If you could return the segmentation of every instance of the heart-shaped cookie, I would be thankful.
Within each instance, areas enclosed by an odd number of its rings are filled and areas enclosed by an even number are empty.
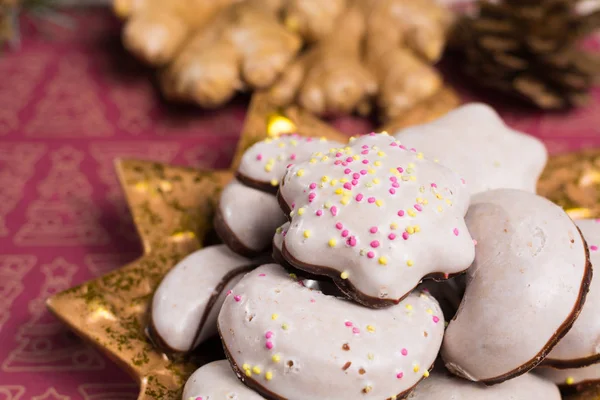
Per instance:
[[[187,381],[183,391],[182,400],[264,400],[264,398],[245,386],[236,376],[227,360],[220,360],[204,365],[193,373]]]
[[[475,261],[467,272],[466,292],[456,315],[447,328],[442,349],[442,355],[448,369],[454,373],[467,379],[491,384],[498,383],[527,372],[541,362],[552,348],[567,332],[577,317],[584,303],[592,273],[585,242],[575,224],[561,208],[544,198],[528,192],[510,189],[499,189],[474,195],[466,219],[469,230],[477,242]]]
[[[596,276],[592,280],[585,304],[579,316],[571,329],[552,350],[544,361],[544,365],[560,368],[576,368],[593,364],[600,361],[600,318],[597,313],[600,306],[600,277]],[[600,266],[600,221],[591,219],[575,221],[589,246],[590,260],[593,267]]]
[[[152,300],[151,331],[153,339],[167,352],[188,352],[210,337],[217,333],[217,316],[227,292],[241,279],[244,274],[259,264],[258,260],[253,261],[235,254],[224,245],[217,245],[198,250],[182,260],[167,273],[158,287]]]
[[[419,149],[428,157],[435,159],[460,174],[466,181],[472,194],[499,188],[511,188],[535,192],[537,181],[547,161],[547,151],[541,141],[536,138],[516,131],[506,126],[497,113],[489,106],[479,103],[472,103],[461,107],[430,123],[401,130],[394,135],[402,144]]]
[[[590,384],[596,384],[600,383],[600,364],[595,364],[582,368],[562,369],[558,369],[547,367],[541,367],[536,369],[534,372],[557,384],[561,389],[565,388],[581,386],[586,386]]]
[[[269,399],[319,400],[326,399],[377,399],[402,398],[425,376],[436,358],[444,331],[443,315],[435,299],[425,293],[412,293],[396,307],[374,310],[307,288],[278,265],[269,263],[249,273],[234,287],[233,292],[226,300],[219,315],[219,330],[226,353],[234,369],[245,383]]]
[[[491,387],[461,379],[444,373],[434,371],[429,378],[420,383],[407,399],[414,400],[533,400],[561,400],[561,396],[557,386],[543,379],[532,374],[527,374]]]
[[[422,154],[405,148],[392,137],[382,134],[370,134],[351,141],[349,146],[330,150],[327,155],[294,165],[288,169],[279,191],[279,199],[284,211],[289,212],[291,223],[283,242],[282,255],[291,265],[312,274],[330,276],[347,295],[366,306],[377,308],[396,304],[410,292],[425,277],[445,278],[463,271],[471,264],[474,256],[474,246],[463,220],[469,203],[469,192],[457,174],[441,165],[425,158]]]
[[[248,257],[255,256],[266,251],[270,248],[274,232],[278,226],[285,222],[286,218],[279,208],[275,196],[244,185],[234,180],[225,187],[221,195],[215,218],[214,225],[218,235],[228,247],[237,253]]]

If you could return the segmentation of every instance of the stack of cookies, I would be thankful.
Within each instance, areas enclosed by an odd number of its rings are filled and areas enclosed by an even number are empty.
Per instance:
[[[593,220],[574,223],[560,207],[535,194],[536,182],[547,160],[547,152],[539,140],[507,128],[492,108],[471,103],[434,122],[388,135],[371,133],[342,143],[290,135],[258,142],[245,153],[234,180],[223,190],[214,225],[224,244],[204,248],[181,261],[166,276],[153,297],[151,334],[167,353],[189,353],[218,331],[227,359],[202,366],[190,377],[183,392],[183,400],[258,399],[320,400],[327,399],[373,399],[560,400],[560,388],[576,389],[600,377],[600,320],[593,309],[600,301],[600,286],[592,281],[592,266],[600,237],[600,224]]]

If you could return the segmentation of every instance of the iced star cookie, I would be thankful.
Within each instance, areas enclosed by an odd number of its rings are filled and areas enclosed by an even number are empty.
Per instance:
[[[234,288],[232,295],[227,298],[219,315],[219,330],[226,353],[234,369],[246,385],[270,399],[318,400],[377,399],[402,398],[425,376],[436,358],[444,331],[444,319],[436,300],[424,293],[412,293],[396,307],[374,310],[308,288],[292,277],[278,264],[263,265],[246,275]]]
[[[465,294],[456,315],[447,328],[442,349],[442,356],[448,369],[461,377],[490,384],[498,383],[525,373],[540,363],[570,328],[579,314],[584,303],[592,274],[586,244],[576,226],[562,209],[544,198],[528,192],[511,189],[499,189],[474,195],[466,219],[469,230],[477,242],[475,260],[467,272]]]
[[[581,368],[565,369],[556,369],[548,367],[543,367],[535,369],[535,373],[553,382],[563,389],[571,387],[573,388],[586,386],[590,384],[596,384],[600,383],[600,364],[594,364],[589,366]]]
[[[516,131],[506,126],[497,113],[489,106],[478,103],[465,105],[430,123],[401,130],[394,135],[400,142],[408,147],[414,147],[424,152],[426,156],[437,160],[458,173],[466,180],[472,194],[499,188],[511,188],[535,192],[537,181],[547,161],[547,152],[542,142],[533,137]]]
[[[182,400],[264,400],[264,398],[245,386],[237,378],[226,359],[204,365],[193,373],[186,383],[183,391]]]
[[[399,144],[394,138],[383,134],[370,134],[351,141],[347,147],[330,149],[325,156],[291,166],[284,177],[279,193],[279,201],[283,209],[289,213],[291,224],[283,240],[282,253],[286,261],[294,267],[312,274],[329,276],[350,297],[364,305],[375,308],[397,304],[424,278],[444,279],[467,269],[474,257],[474,245],[463,220],[469,203],[469,192],[459,177],[452,171]]]
[[[276,198],[272,195],[244,185],[234,180],[225,187],[221,195],[215,218],[214,225],[218,235],[233,251],[244,256],[255,256],[266,251],[270,248],[275,229],[285,222],[286,218],[279,208]]]
[[[556,385],[532,374],[527,374],[497,385],[490,387],[451,376],[441,372],[434,371],[430,377],[417,386],[413,393],[407,398],[411,400],[510,400],[532,400],[536,399],[545,400],[561,400],[561,395]]]
[[[165,350],[171,352],[188,352],[210,337],[217,333],[216,325],[218,313],[227,293],[242,277],[246,273],[259,264],[259,260],[253,261],[235,254],[224,245],[218,245],[205,248],[192,253],[181,261],[167,273],[157,289],[152,300],[151,331],[153,339]]]
[[[544,365],[560,368],[574,368],[589,365],[600,361],[600,318],[598,312],[600,308],[600,276],[595,276],[592,280],[585,304],[581,313],[566,336],[557,344],[544,361]],[[588,244],[589,248],[592,267],[600,267],[600,222],[596,220],[581,220],[576,222]]]
[[[276,194],[280,181],[289,165],[306,160],[311,156],[322,157],[326,151],[332,147],[342,145],[337,142],[327,140],[323,138],[305,137],[294,134],[292,135],[283,135],[275,139],[269,138],[254,144],[244,153],[236,176],[245,185]]]

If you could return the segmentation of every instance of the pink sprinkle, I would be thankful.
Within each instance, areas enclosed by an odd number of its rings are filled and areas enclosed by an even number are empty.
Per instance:
[[[363,164],[367,164],[370,162],[366,159],[365,159],[363,160],[362,161]]]
[[[377,227],[371,227],[369,231],[371,231],[369,232],[373,234],[375,233],[379,230],[378,229]]]
[[[596,219],[595,220],[596,223],[600,223],[600,218]]]
[[[363,145],[362,148],[364,149],[368,149],[368,145]]]
[[[415,148],[411,148],[410,151],[412,152],[416,152],[416,149]]]
[[[404,210],[399,210],[397,214],[398,216],[403,217],[405,213]]]
[[[437,188],[437,184],[433,183],[432,182],[430,186],[433,188]]]
[[[358,180],[357,179],[353,179],[351,182],[353,186],[356,186],[358,184]]]
[[[462,184],[466,184],[466,181],[462,178],[461,177],[461,182]]]
[[[291,206],[292,209],[296,208],[295,207],[295,203],[292,203]]]
[[[266,276],[266,274],[262,273],[257,276],[262,277]]]
[[[397,191],[393,188],[390,188],[389,191],[390,194],[395,194],[396,192]]]
[[[310,192],[308,198],[310,199],[314,199],[316,197],[316,193],[312,192]]]
[[[418,204],[415,204],[414,207],[417,211],[421,212],[422,210],[422,206]]]
[[[312,299],[311,297],[310,301],[311,303],[315,303],[315,299]]]
[[[346,159],[346,163],[347,162],[349,163],[353,161],[353,158],[351,157],[347,157]]]
[[[392,176],[388,179],[392,182],[397,182],[397,178],[394,176]]]
[[[402,348],[404,349],[401,349],[401,353],[403,356],[407,356],[408,352],[406,348]]]
[[[256,157],[256,158],[258,161],[262,160],[263,156],[262,158],[262,154],[258,154]]]
[[[350,327],[353,326],[353,323],[349,321],[346,321],[345,324],[346,327]]]
[[[231,295],[232,291],[233,290],[228,290],[226,294],[227,296]]]
[[[435,316],[433,316],[433,321],[434,323],[438,323],[439,321],[439,317]]]
[[[455,236],[458,236],[459,234],[459,230],[456,228],[454,228],[453,232]]]
[[[342,163],[341,160],[336,160],[334,163],[334,165],[340,165]]]
[[[268,341],[267,341],[265,345],[267,349],[271,350],[274,346],[272,342]]]
[[[354,334],[358,334],[360,333],[360,329],[356,327],[353,327],[352,331]]]
[[[336,206],[332,206],[330,209],[332,215],[335,216],[337,215],[337,210]]]
[[[339,230],[341,230],[343,228],[343,224],[341,222],[337,222],[339,223],[336,223],[335,227]]]
[[[322,216],[323,212],[322,210],[317,210],[316,213],[317,216]]]
[[[235,294],[234,299],[236,302],[240,302],[241,301],[241,297],[240,295],[236,295]]]
[[[399,145],[399,149],[400,148],[405,150],[407,148],[403,145]]]
[[[367,253],[367,257],[370,258],[374,258],[375,255],[374,252],[370,251]]]
[[[400,372],[396,375],[397,379],[402,379],[403,377],[403,372]]]
[[[273,332],[271,331],[267,331],[265,335],[266,340],[267,339],[269,339],[273,336]]]
[[[475,247],[478,243],[477,240],[474,239],[472,240],[474,245]]]
[[[350,236],[352,237],[348,238],[346,243],[350,246],[352,247],[356,246],[357,242],[355,237],[354,236]]]
[[[367,135],[371,136],[375,136],[375,132],[371,132]]]
[[[286,167],[287,168],[289,168],[293,166],[293,164],[289,163],[291,164],[287,164]]]
[[[368,199],[368,203],[373,203],[377,200],[373,197],[369,197]]]
[[[345,183],[344,183],[343,187],[348,190],[351,190],[352,188],[352,187],[351,183],[347,182]]]
[[[296,154],[291,154],[290,158],[291,160],[295,160],[296,158]]]
[[[355,198],[358,202],[362,201],[362,200],[364,196],[362,194],[358,194]]]
[[[393,182],[392,185],[394,188],[398,188],[400,186],[398,182]]]
[[[379,247],[380,244],[379,241],[375,240],[371,242],[370,245],[372,248],[376,248]]]
[[[343,238],[344,237],[347,237],[349,235],[349,231],[347,230],[343,230],[341,234]]]
[[[599,250],[598,249],[598,246],[595,245],[591,245],[590,248],[590,250],[595,251]]]
[[[393,147],[397,146],[399,145],[395,142],[393,142],[389,145]]]
[[[360,174],[355,172],[355,174],[354,172],[352,176],[353,178],[354,179],[358,179],[360,178]]]
[[[316,183],[311,183],[309,186],[310,189],[312,190],[316,189],[317,186]]]
[[[405,172],[403,171],[405,170],[401,167],[397,167],[397,171],[401,173]]]
[[[338,154],[337,152],[335,156],[337,157],[341,157],[343,154],[340,152],[338,152]]]
[[[408,231],[407,233],[406,231],[402,233],[402,236],[404,240],[408,240],[410,235],[409,236]]]
[[[388,236],[388,239],[393,240],[397,237],[396,236],[394,233],[390,233]]]
[[[343,161],[341,165],[343,166],[347,166],[349,164],[345,161]]]
[[[367,174],[367,171],[365,170],[361,170],[359,171],[362,176],[363,174],[363,176]]]
[[[369,153],[369,151],[368,150],[364,150],[360,152],[362,153],[361,154],[365,155]]]

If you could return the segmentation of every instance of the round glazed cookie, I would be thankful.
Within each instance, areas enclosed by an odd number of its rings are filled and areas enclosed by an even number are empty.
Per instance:
[[[285,222],[286,218],[279,208],[276,198],[272,195],[250,187],[245,186],[234,180],[225,187],[221,195],[215,218],[214,225],[218,235],[233,251],[244,256],[254,256],[266,251],[271,247],[272,238],[276,228]]]
[[[434,372],[418,386],[408,398],[410,400],[529,400],[539,399],[548,400],[561,400],[561,396],[557,386],[543,379],[532,374],[527,374],[491,387],[457,378],[442,372]]]
[[[280,181],[289,165],[308,159],[314,153],[325,152],[333,146],[341,146],[339,142],[329,141],[323,138],[305,137],[294,134],[292,135],[283,135],[274,139],[270,138],[257,142],[244,153],[236,176],[244,184],[267,192],[276,193]]]
[[[600,277],[593,277],[583,310],[582,311],[572,328],[548,355],[543,364],[559,368],[576,368],[592,364],[600,361],[600,318],[597,313],[600,306]],[[600,245],[600,223],[596,220],[578,220],[577,224],[589,246],[591,263],[593,267],[600,266],[600,254],[598,250]]]
[[[498,383],[527,372],[541,362],[556,343],[567,333],[583,306],[592,274],[585,243],[575,224],[560,207],[537,195],[513,189],[501,189],[481,193],[472,197],[466,220],[471,235],[477,241],[475,261],[467,272],[465,294],[456,315],[447,328],[442,349],[442,356],[448,369],[454,373],[467,379],[491,384]]]
[[[506,126],[497,113],[489,106],[479,103],[472,103],[461,107],[434,121],[423,125],[411,127],[397,132],[394,137],[407,146],[415,147],[432,159],[438,159],[441,163],[457,172],[466,180],[472,194],[499,188],[511,188],[535,192],[537,181],[547,161],[547,150],[541,141],[536,138],[516,131]]]
[[[562,389],[582,387],[592,384],[596,384],[600,382],[600,364],[594,364],[589,366],[581,368],[565,369],[556,369],[549,367],[541,367],[536,369],[535,373],[557,384]]]
[[[291,223],[283,242],[282,255],[290,265],[313,274],[330,276],[349,297],[367,306],[377,308],[396,304],[409,293],[425,277],[443,279],[463,271],[470,265],[474,257],[474,245],[463,220],[469,203],[469,192],[462,181],[455,173],[439,164],[425,159],[421,153],[406,148],[390,136],[383,134],[370,134],[351,141],[348,147],[330,149],[327,155],[294,165],[288,169],[279,192],[279,200],[284,211],[289,211]]]
[[[218,324],[225,351],[234,369],[245,383],[269,399],[319,400],[376,399],[402,398],[425,376],[436,358],[444,331],[443,315],[435,299],[424,293],[412,293],[396,307],[374,310],[307,288],[277,264],[263,265],[246,275],[234,288],[232,295],[228,296],[220,312]]]
[[[182,400],[263,400],[264,398],[245,386],[239,381],[226,360],[220,360],[204,365],[193,373],[186,383],[183,391]]]
[[[217,333],[216,325],[218,313],[227,293],[243,276],[260,262],[241,257],[230,250],[224,245],[217,245],[198,250],[182,260],[168,272],[156,290],[152,301],[151,332],[153,339],[165,350],[171,352],[188,352],[210,337]]]

